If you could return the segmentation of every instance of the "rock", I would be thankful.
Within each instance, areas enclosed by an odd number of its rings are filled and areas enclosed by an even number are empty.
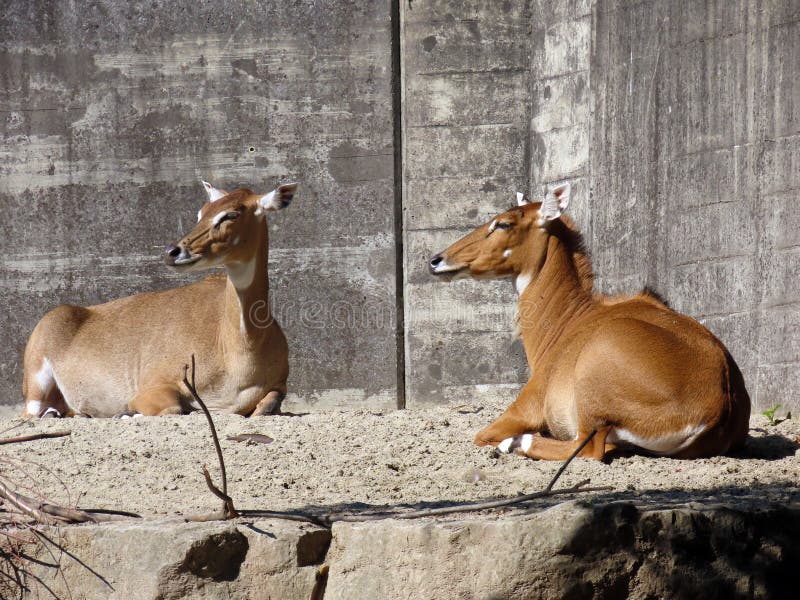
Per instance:
[[[164,520],[65,527],[50,537],[64,549],[61,574],[45,566],[38,566],[34,572],[57,596],[86,599],[163,600],[183,598],[210,598],[229,597],[257,599],[310,598],[315,588],[319,566],[327,551],[331,536],[329,530],[277,520],[259,520],[250,524],[225,522],[191,523],[172,519]],[[53,560],[44,548],[38,557],[47,563]],[[59,551],[51,547],[55,556]]]
[[[776,506],[744,512],[721,507],[641,510],[630,504],[609,504],[595,507],[569,502],[533,515],[442,522],[430,521],[386,521],[375,523],[340,523],[333,526],[334,537],[327,561],[330,568],[325,600],[389,598],[489,598],[518,599],[611,598],[790,598],[800,583],[797,567],[800,562],[800,505],[792,508]]]
[[[317,599],[335,600],[426,598],[566,599],[571,598],[791,598],[800,584],[800,504],[753,506],[736,510],[723,505],[695,504],[649,508],[622,501],[595,505],[574,500],[533,514],[470,515],[456,520],[390,520],[360,523],[336,523],[331,531],[303,524],[281,521],[185,523],[177,519],[65,527],[49,536],[63,547],[62,575],[41,564],[34,571],[58,596],[85,599],[165,600],[182,598]],[[43,550],[38,557],[46,563],[53,558]]]

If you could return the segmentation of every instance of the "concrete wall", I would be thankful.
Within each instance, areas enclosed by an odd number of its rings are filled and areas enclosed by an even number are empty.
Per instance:
[[[521,344],[510,337],[515,311],[510,283],[460,281],[447,284],[434,280],[426,271],[429,257],[508,206],[516,190],[529,188],[531,59],[531,12],[526,3],[485,1],[453,2],[441,1],[402,4],[403,142],[403,186],[406,353],[406,394],[408,406],[446,401],[463,402],[482,394],[501,395],[512,401],[528,370]]]
[[[591,1],[487,2],[415,2],[403,11],[403,117],[406,349],[406,385],[408,406],[443,401],[469,401],[481,396],[502,397],[511,402],[528,376],[528,366],[520,341],[512,338],[517,300],[510,281],[459,281],[445,284],[427,275],[427,259],[497,213],[513,206],[516,191],[543,191],[548,183],[570,178],[575,196],[573,218],[589,231],[590,68],[592,5]]]
[[[406,254],[406,380],[409,406],[430,401],[474,399],[482,394],[513,396],[528,376],[524,356],[510,338],[515,298],[509,283],[471,282],[436,284],[424,275],[424,259],[513,202],[513,190],[541,192],[546,184],[569,179],[576,193],[570,211],[584,233],[593,257],[599,290],[607,293],[634,292],[646,285],[661,293],[673,307],[700,319],[726,343],[742,367],[753,401],[762,409],[778,404],[800,410],[800,161],[800,76],[800,4],[795,0],[753,1],[673,0],[533,0],[529,2],[415,2],[404,12],[404,198]]]
[[[291,342],[290,398],[315,406],[340,405],[394,406],[396,394],[394,189],[391,84],[391,25],[389,0],[370,2],[253,2],[241,1],[87,2],[5,1],[0,28],[0,197],[4,217],[0,223],[0,301],[4,308],[0,354],[0,398],[7,403],[20,401],[21,355],[29,332],[47,309],[63,302],[93,304],[136,292],[174,286],[198,277],[172,275],[159,261],[164,246],[192,227],[203,193],[198,180],[203,177],[228,190],[240,184],[267,192],[277,181],[302,181],[295,204],[271,220],[271,277],[275,310]],[[370,306],[374,320],[352,309]]]
[[[594,113],[591,163],[592,197],[592,248],[602,290],[630,290],[645,284],[661,292],[674,308],[699,318],[726,343],[743,370],[752,399],[762,409],[779,403],[800,410],[800,165],[800,3],[795,0],[771,1],[740,0],[725,2],[688,0],[637,2],[600,1],[596,6],[592,68]]]
[[[800,209],[799,126],[800,4],[795,0],[507,0],[251,3],[124,3],[108,0],[89,4],[10,2],[0,27],[1,197],[7,218],[0,225],[0,298],[9,314],[2,324],[8,341],[0,350],[0,398],[18,401],[21,350],[32,325],[47,308],[61,302],[89,303],[180,282],[158,264],[158,250],[188,226],[201,196],[196,181],[201,175],[224,185],[248,184],[263,190],[279,180],[300,179],[304,185],[296,203],[272,223],[272,277],[277,309],[291,338],[294,406],[393,406],[397,397],[409,406],[490,397],[514,398],[528,371],[521,345],[511,338],[516,299],[509,282],[436,282],[426,274],[426,258],[511,204],[516,190],[540,192],[550,183],[568,178],[575,186],[570,212],[585,233],[602,292],[633,292],[648,284],[678,309],[699,318],[723,339],[741,365],[757,406],[800,406]],[[393,114],[392,72],[401,74],[402,102]],[[402,146],[393,145],[393,120],[401,127]],[[396,309],[404,315],[404,329],[396,336]],[[401,151],[400,178],[395,178],[394,152]]]

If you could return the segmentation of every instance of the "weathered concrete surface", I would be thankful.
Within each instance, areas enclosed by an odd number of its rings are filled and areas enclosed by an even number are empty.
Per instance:
[[[528,375],[523,353],[509,341],[516,296],[508,284],[483,282],[436,283],[424,273],[425,259],[511,203],[514,190],[541,192],[547,184],[569,179],[575,191],[570,213],[584,232],[594,262],[598,288],[605,293],[635,292],[647,285],[661,294],[675,308],[700,319],[726,343],[741,366],[754,404],[761,410],[781,403],[786,410],[800,411],[800,252],[799,84],[800,46],[800,4],[795,0],[758,1],[668,0],[543,0],[493,3],[416,2],[404,12],[404,186],[408,405],[485,396],[512,396]]]
[[[123,598],[132,600],[223,597],[296,600],[314,598],[339,599],[497,598],[501,599],[630,598],[786,599],[795,597],[800,575],[796,567],[800,558],[800,506],[763,505],[745,510],[702,504],[649,509],[622,502],[596,505],[568,502],[534,514],[513,514],[497,517],[471,516],[448,520],[396,521],[334,524],[332,532],[275,521],[189,524],[169,522],[70,527],[58,531],[62,549],[63,578],[44,566],[36,570],[58,595],[70,590],[72,598]],[[322,563],[330,569],[325,588],[318,575]]]
[[[528,2],[496,2],[488,1],[451,2],[443,1],[401,3],[403,75],[403,188],[407,406],[436,402],[465,402],[482,394],[511,400],[526,377],[526,365],[521,344],[510,339],[514,311],[509,283],[461,281],[445,286],[427,274],[427,258],[507,206],[515,191],[529,188],[531,52],[531,11]]]
[[[796,0],[505,0],[419,0],[399,3],[402,89],[402,258],[395,238],[392,123],[390,2],[205,3],[38,3],[7,1],[0,26],[0,202],[9,216],[0,225],[0,299],[8,312],[3,324],[7,342],[0,351],[0,402],[18,401],[21,350],[36,319],[58,302],[88,303],[181,282],[158,265],[158,251],[188,226],[201,195],[195,180],[202,175],[229,186],[243,182],[263,189],[279,180],[300,179],[304,185],[295,205],[271,224],[274,304],[291,341],[290,406],[394,406],[397,387],[395,312],[400,303],[405,315],[405,385],[408,405],[514,397],[529,370],[521,346],[510,338],[516,298],[508,282],[436,282],[425,272],[427,258],[511,203],[517,189],[538,193],[548,184],[568,178],[575,192],[570,212],[586,235],[601,292],[633,292],[648,284],[676,308],[700,319],[726,343],[742,367],[753,400],[759,409],[779,404],[800,412],[800,245],[799,158],[800,6]],[[396,260],[402,260],[404,299],[395,297]]]
[[[383,522],[375,524],[334,524],[332,545],[326,562],[331,566],[325,599],[418,598],[554,599],[576,598],[705,598],[714,599],[794,597],[800,577],[795,565],[800,558],[800,548],[796,542],[800,529],[800,507],[770,506],[749,512],[717,507],[680,507],[650,511],[623,503],[592,507],[569,502],[530,516],[444,522]]]
[[[800,4],[795,0],[766,2],[746,0],[723,2],[689,0],[678,2],[598,2],[596,7],[592,67],[594,115],[591,172],[593,194],[591,247],[602,290],[617,291],[647,285],[663,294],[675,308],[698,318],[723,339],[742,368],[753,402],[762,409],[776,404],[800,409],[800,236],[800,103]]]
[[[171,274],[160,262],[160,251],[190,227],[203,196],[199,177],[229,189],[242,184],[267,192],[277,181],[298,180],[302,186],[292,207],[271,221],[271,277],[275,311],[291,342],[290,407],[328,404],[394,406],[396,389],[393,154],[390,2],[332,2],[156,1],[40,2],[4,1],[0,26],[0,194],[0,302],[4,307],[0,356],[0,402],[19,402],[22,349],[36,321],[57,303],[90,304],[141,291],[174,286],[190,279]]]
[[[185,523],[180,519],[66,527],[49,533],[48,538],[53,541],[40,546],[37,557],[45,563],[35,568],[34,573],[58,597],[81,599],[104,598],[131,600],[161,600],[185,598],[249,598],[263,600],[311,598],[318,584],[318,573],[332,537],[328,530],[276,520],[258,520],[245,523]],[[53,556],[60,557],[61,570],[46,566],[53,563]]]

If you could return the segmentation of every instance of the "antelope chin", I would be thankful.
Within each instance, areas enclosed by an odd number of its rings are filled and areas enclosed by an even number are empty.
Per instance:
[[[466,266],[455,268],[448,268],[447,270],[435,271],[432,272],[433,275],[440,279],[448,282],[457,280],[470,278],[469,268]]]
[[[177,258],[172,262],[167,265],[171,267],[177,269],[186,270],[197,263],[202,259],[202,255],[197,255],[184,258]]]

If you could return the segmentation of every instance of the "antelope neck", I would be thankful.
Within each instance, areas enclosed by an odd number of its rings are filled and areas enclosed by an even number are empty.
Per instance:
[[[266,233],[258,240],[256,250],[249,261],[226,264],[227,281],[225,293],[226,315],[226,329],[239,335],[251,336],[265,330],[271,320],[269,301],[268,262],[268,246]]]
[[[560,336],[569,324],[592,308],[594,302],[591,293],[584,288],[572,255],[561,240],[552,235],[549,240],[546,256],[539,272],[520,293],[518,318],[521,336],[529,363],[534,366]],[[517,276],[517,283],[525,275],[521,274]]]

